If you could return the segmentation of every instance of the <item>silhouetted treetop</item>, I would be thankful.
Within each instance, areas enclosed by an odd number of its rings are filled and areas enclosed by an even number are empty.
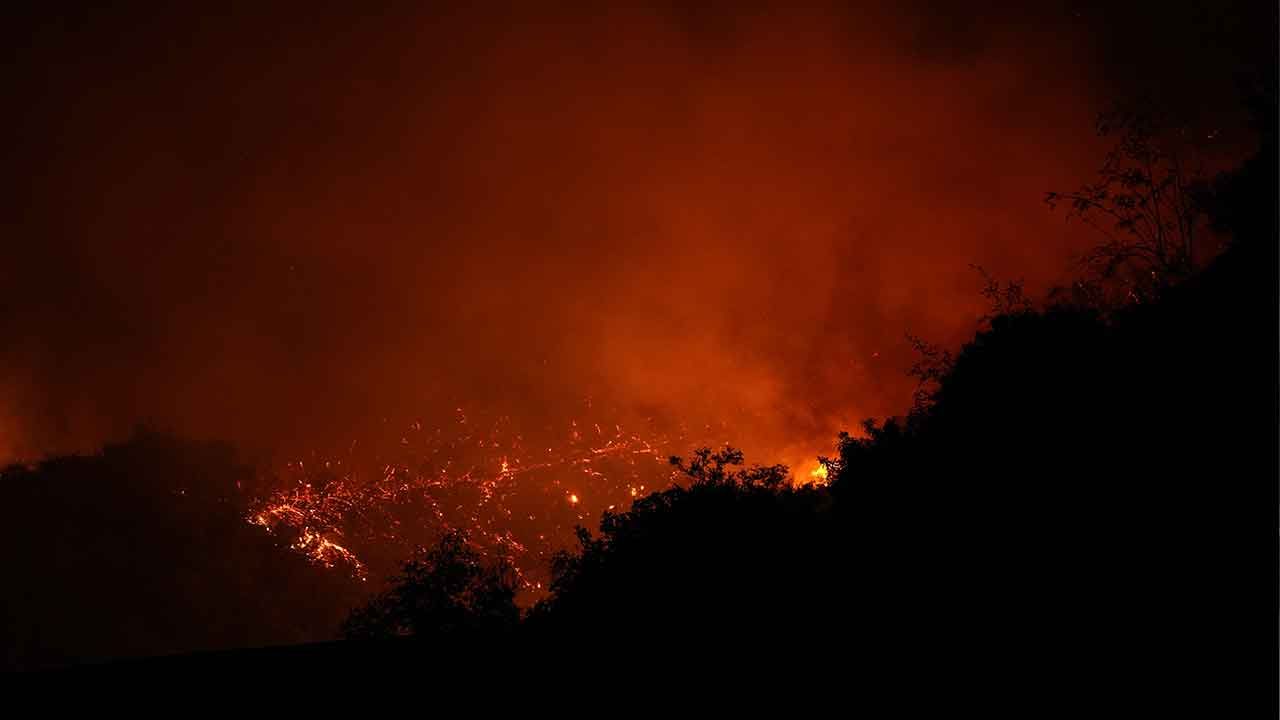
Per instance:
[[[1098,231],[1105,239],[1082,258],[1089,280],[1106,285],[1117,284],[1121,302],[1149,302],[1171,285],[1187,277],[1205,261],[1205,240],[1208,230],[1202,197],[1208,178],[1185,129],[1170,129],[1158,110],[1123,107],[1099,115],[1097,133],[1117,139],[1099,170],[1097,179],[1072,191],[1047,191],[1044,201],[1052,208],[1067,205],[1069,218],[1078,219]]]
[[[391,587],[352,612],[343,625],[343,635],[349,639],[370,639],[409,636],[425,636],[464,633],[492,633],[513,630],[520,618],[520,612],[514,601],[519,584],[511,567],[501,560],[487,564],[468,543],[465,531],[453,530],[446,533],[430,548],[419,548],[403,564],[400,572],[390,580]]]

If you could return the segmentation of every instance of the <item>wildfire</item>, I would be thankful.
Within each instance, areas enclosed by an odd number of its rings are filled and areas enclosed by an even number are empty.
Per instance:
[[[816,463],[814,467],[809,471],[808,476],[810,478],[809,482],[816,485],[825,485],[828,481],[828,469],[823,463]]]
[[[678,480],[667,458],[690,449],[683,431],[663,433],[649,423],[638,428],[625,428],[619,423],[573,421],[526,435],[506,416],[488,420],[484,414],[457,409],[453,419],[432,429],[421,421],[410,423],[386,450],[356,454],[354,444],[345,455],[313,455],[287,463],[268,479],[268,490],[250,505],[247,521],[278,537],[315,564],[344,571],[361,581],[388,577],[415,546],[430,545],[445,531],[461,527],[478,553],[508,561],[525,591],[535,597],[548,586],[549,558],[555,551],[573,544],[575,526],[591,524],[594,512],[626,510],[635,499]],[[827,483],[827,467],[816,462],[797,475],[813,484]]]
[[[486,425],[479,415],[458,410],[453,422],[429,431],[421,422],[410,423],[392,452],[373,457],[317,457],[289,462],[271,479],[273,490],[252,505],[246,520],[285,540],[318,566],[344,568],[359,579],[385,576],[417,545],[429,545],[444,530],[463,527],[479,553],[509,560],[525,589],[536,593],[546,585],[546,558],[572,541],[574,527],[586,519],[583,488],[590,489],[591,509],[624,506],[646,488],[672,481],[672,469],[665,459],[684,442],[681,434],[672,439],[648,426],[642,430],[624,429],[620,424],[571,422],[558,433],[536,438],[521,433],[503,416]]]

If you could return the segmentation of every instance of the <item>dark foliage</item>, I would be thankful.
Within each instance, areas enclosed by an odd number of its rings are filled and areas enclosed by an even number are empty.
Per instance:
[[[687,487],[676,486],[637,500],[629,512],[604,514],[598,538],[579,528],[581,548],[577,553],[561,553],[553,563],[552,597],[535,608],[529,623],[535,632],[575,636],[622,631],[634,642],[682,640],[696,645],[700,637],[740,634],[759,640],[784,628],[816,631],[826,620],[822,607],[829,601],[830,503],[826,491],[785,487],[785,466],[740,468],[742,453],[729,447],[718,452],[702,449],[687,463],[673,457],[672,461],[690,478]]]
[[[1088,274],[1085,279],[1103,292],[1115,290],[1121,303],[1152,301],[1174,284],[1187,278],[1204,261],[1207,217],[1203,199],[1206,180],[1195,143],[1188,141],[1186,128],[1174,128],[1158,109],[1121,107],[1102,115],[1097,124],[1099,135],[1116,137],[1116,144],[1103,163],[1096,180],[1070,192],[1047,192],[1044,200],[1052,207],[1066,205],[1069,218],[1077,219],[1094,228],[1104,239],[1081,259]]]
[[[513,629],[521,617],[515,602],[517,581],[510,567],[500,562],[488,566],[468,544],[465,533],[455,530],[444,535],[434,547],[418,549],[412,557],[403,563],[400,574],[392,579],[390,588],[351,613],[343,625],[343,635],[349,639],[380,639],[409,636],[420,637],[455,634],[493,634]]]
[[[833,493],[849,557],[865,557],[884,592],[858,611],[912,619],[910,636],[950,662],[980,663],[978,675],[1029,688],[1096,698],[1109,683],[1122,684],[1128,697],[1145,696],[1148,708],[1164,703],[1221,708],[1269,698],[1248,691],[1266,686],[1270,645],[1260,623],[1270,616],[1267,550],[1275,540],[1246,530],[1274,527],[1276,413],[1275,166],[1253,163],[1215,182],[1219,206],[1239,209],[1217,220],[1231,222],[1235,242],[1212,266],[1162,291],[1158,302],[1102,311],[1073,302],[997,316],[939,372],[928,375],[927,403],[905,420],[866,424],[864,437],[844,437],[834,467]],[[1077,685],[1067,679],[1085,668],[1090,679]]]

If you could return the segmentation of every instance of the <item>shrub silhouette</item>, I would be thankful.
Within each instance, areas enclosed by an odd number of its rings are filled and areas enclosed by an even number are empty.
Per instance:
[[[687,487],[675,486],[636,500],[628,512],[603,514],[598,537],[579,527],[580,551],[560,553],[553,561],[552,596],[534,609],[529,622],[534,632],[555,633],[556,637],[625,628],[631,640],[688,638],[741,633],[748,636],[764,636],[788,625],[818,618],[817,610],[826,600],[824,557],[830,549],[827,493],[812,487],[796,489],[786,485],[787,469],[779,465],[741,468],[743,453],[730,447],[718,451],[702,448],[688,462],[672,457],[672,463],[690,480]]]
[[[432,548],[419,548],[414,555],[403,563],[401,571],[391,582],[392,587],[352,612],[343,625],[343,635],[349,639],[370,639],[411,636],[494,633],[513,629],[521,616],[515,602],[517,586],[516,579],[509,566],[501,562],[486,566],[479,555],[469,546],[464,532],[456,530],[446,533]]]
[[[1104,286],[1115,285],[1123,302],[1145,302],[1156,298],[1164,290],[1191,275],[1205,260],[1206,211],[1203,194],[1208,179],[1203,175],[1202,162],[1196,159],[1196,149],[1167,127],[1170,121],[1154,108],[1118,107],[1100,116],[1096,124],[1099,135],[1116,137],[1116,142],[1099,170],[1097,180],[1070,192],[1046,192],[1045,203],[1054,208],[1061,204],[1068,207],[1068,217],[1078,219],[1098,231],[1105,239],[1081,259],[1092,280]]]

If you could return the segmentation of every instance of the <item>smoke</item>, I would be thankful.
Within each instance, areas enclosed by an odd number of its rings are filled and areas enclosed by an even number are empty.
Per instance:
[[[373,439],[417,416],[477,406],[537,423],[555,421],[589,398],[626,418],[659,417],[744,446],[754,460],[799,463],[829,448],[834,434],[867,416],[903,412],[910,398],[908,331],[951,344],[970,333],[983,304],[971,262],[1037,290],[1065,276],[1072,253],[1092,239],[1041,206],[1042,192],[1087,179],[1103,149],[1091,133],[1093,116],[1117,92],[1115,28],[1095,11],[1068,7],[985,14],[912,5],[793,10],[734,3],[733,9],[546,11],[400,8],[357,15],[287,8],[154,13],[87,10],[34,15],[19,23],[10,78],[22,105],[13,116],[6,166],[12,169],[0,294],[0,452],[12,458],[92,448],[141,422],[273,453]]]

